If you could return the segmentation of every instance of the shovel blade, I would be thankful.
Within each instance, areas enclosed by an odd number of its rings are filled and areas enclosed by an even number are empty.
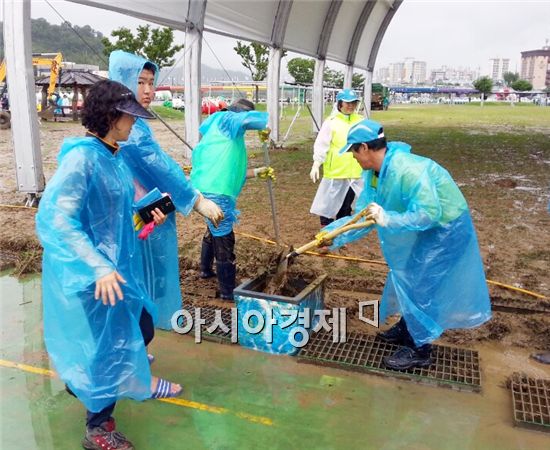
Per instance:
[[[286,282],[287,278],[287,274],[288,266],[290,260],[290,256],[293,251],[293,247],[289,247],[286,251],[281,252],[279,256],[279,261],[275,273],[268,282],[266,286],[265,293],[272,295],[283,287]]]

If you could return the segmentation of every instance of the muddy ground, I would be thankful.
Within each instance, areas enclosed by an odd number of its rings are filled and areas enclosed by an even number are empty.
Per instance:
[[[550,215],[547,209],[549,198],[550,141],[547,129],[501,131],[501,125],[479,127],[477,131],[458,129],[409,128],[395,120],[392,137],[396,140],[407,140],[420,153],[435,159],[449,170],[465,194],[471,209],[488,278],[546,296],[546,300],[489,285],[495,306],[493,319],[476,330],[447,331],[441,340],[451,344],[469,345],[481,341],[500,341],[511,345],[536,349],[550,349],[550,227]],[[24,204],[25,195],[17,193],[10,132],[1,130],[0,138],[0,268],[14,268],[18,274],[40,271],[41,250],[34,233],[34,210],[16,207]],[[299,245],[310,241],[319,230],[318,219],[308,213],[316,187],[308,179],[311,156],[311,140],[272,152],[272,163],[278,172],[276,197],[281,234],[287,244]],[[362,300],[379,298],[387,271],[383,265],[352,262],[338,259],[305,255],[297,259],[297,274],[307,272],[328,273],[326,307],[348,307],[348,329],[372,333],[377,330],[359,321],[357,303]],[[263,272],[278,252],[275,246],[240,235],[246,233],[273,240],[273,229],[265,185],[252,180],[245,188],[238,205],[241,211],[240,224],[236,229],[239,282]],[[205,227],[200,217],[193,213],[189,218],[179,217],[181,284],[185,302],[223,304],[215,299],[216,282],[198,279],[198,261],[201,239]],[[71,123],[49,123],[40,125],[45,178],[49,179],[56,168],[56,153],[64,137],[83,134],[80,125]],[[375,232],[367,238],[335,254],[383,261]],[[179,162],[183,162],[181,145],[159,123],[154,123],[153,128],[162,146]],[[255,136],[250,139],[251,165],[260,167],[259,143]],[[183,134],[183,123],[173,121],[172,126]]]

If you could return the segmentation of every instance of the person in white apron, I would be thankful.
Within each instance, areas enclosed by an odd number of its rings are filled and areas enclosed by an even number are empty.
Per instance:
[[[324,121],[314,143],[313,164],[310,174],[311,179],[314,183],[320,179],[320,167],[323,166],[323,175],[310,210],[311,213],[320,216],[320,226],[324,227],[336,219],[350,215],[355,197],[361,194],[363,187],[363,182],[361,177],[362,169],[350,154],[339,155],[339,150],[345,145],[348,132],[352,125],[365,118],[355,112],[359,99],[355,92],[350,89],[344,89],[337,94],[337,111]]]

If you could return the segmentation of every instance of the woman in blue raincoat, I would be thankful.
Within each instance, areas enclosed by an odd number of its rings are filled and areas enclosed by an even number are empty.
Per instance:
[[[387,142],[381,125],[371,120],[363,120],[349,130],[346,146],[340,152],[350,151],[364,170],[364,190],[357,202],[357,212],[368,206],[367,220],[375,221],[383,253],[390,269],[382,298],[380,315],[382,320],[391,314],[400,313],[402,317],[398,324],[379,336],[387,341],[403,345],[394,355],[384,359],[386,367],[402,370],[412,367],[430,365],[431,342],[440,336],[446,328],[470,328],[480,325],[491,318],[490,302],[476,235],[466,201],[456,184],[446,170],[430,159],[411,154],[409,145],[401,142]],[[373,227],[343,233],[332,241],[335,248],[356,240],[368,233]],[[351,218],[345,217],[327,226],[324,232],[339,227]]]
[[[136,192],[136,202],[151,190],[158,189],[158,195],[165,192],[170,195],[175,206],[180,213],[187,215],[194,209],[217,225],[222,216],[221,210],[216,204],[205,198],[188,182],[181,167],[163,151],[156,140],[150,127],[145,120],[138,118],[127,141],[121,145],[121,155],[132,171]],[[175,215],[170,215],[163,227],[158,228],[142,242],[146,289],[158,308],[158,320],[155,326],[168,330],[172,329],[171,322],[172,315],[182,307],[182,303],[179,279],[178,248]],[[154,98],[154,93],[159,71],[155,64],[139,56],[119,50],[111,53],[109,60],[109,75],[110,79],[120,82],[134,92],[138,101],[144,108],[148,108]]]
[[[156,315],[156,307],[145,289],[141,251],[132,224],[134,192],[131,172],[119,154],[118,142],[127,140],[136,117],[151,118],[151,114],[138,104],[132,92],[119,83],[106,80],[94,84],[88,93],[82,114],[82,122],[88,131],[85,137],[65,139],[58,157],[58,169],[47,185],[36,218],[37,233],[44,248],[43,272],[44,337],[47,350],[60,377],[67,384],[67,390],[78,398],[87,408],[86,433],[83,444],[86,449],[132,449],[132,445],[115,428],[114,420],[111,416],[117,400],[124,397],[140,400],[179,395],[182,387],[152,376],[145,348],[154,335],[153,322]],[[153,214],[155,222],[160,225],[166,217],[157,209]]]

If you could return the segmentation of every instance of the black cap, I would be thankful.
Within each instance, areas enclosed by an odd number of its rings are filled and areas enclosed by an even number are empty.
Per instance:
[[[156,117],[154,115],[138,103],[133,93],[129,89],[125,92],[121,93],[119,101],[115,105],[115,109],[121,112],[128,114],[132,116],[138,117],[146,119],[153,119]]]
[[[233,102],[228,108],[229,111],[236,112],[245,112],[255,110],[255,104],[250,101],[244,98],[239,98],[239,99]]]

